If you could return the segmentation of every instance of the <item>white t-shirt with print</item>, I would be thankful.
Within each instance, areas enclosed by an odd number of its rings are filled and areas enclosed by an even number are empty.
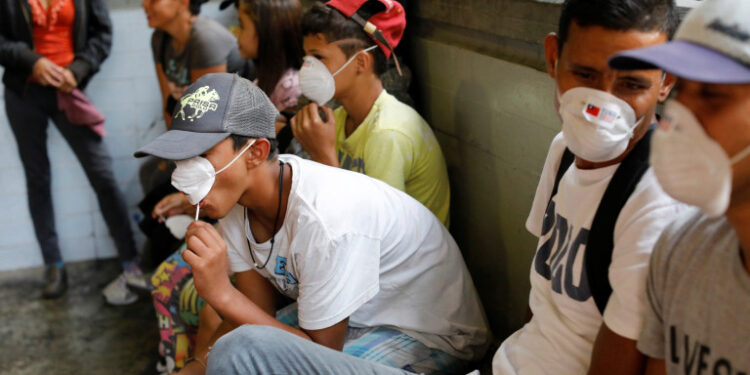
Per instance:
[[[285,219],[275,237],[275,246],[267,267],[256,271],[271,282],[281,293],[298,301],[299,326],[310,331],[329,327],[349,317],[349,325],[356,327],[392,326],[415,338],[430,347],[439,349],[460,358],[473,359],[482,354],[490,338],[487,321],[471,278],[456,244],[445,228],[430,211],[408,195],[366,175],[326,166],[289,155],[279,157],[292,167],[292,185]],[[236,206],[218,225],[226,243],[231,269],[236,273],[254,269],[250,250],[260,265],[269,257],[270,241],[260,244],[256,242],[244,217],[244,207]]]
[[[644,324],[646,305],[645,285],[652,248],[664,228],[684,207],[663,192],[651,169],[646,172],[621,211],[614,228],[614,246],[609,273],[609,280],[613,290],[603,315],[599,311],[593,298],[585,275],[584,258],[585,251],[597,251],[586,247],[588,233],[601,200],[619,164],[592,170],[581,170],[573,164],[564,174],[552,203],[548,204],[562,156],[566,146],[561,133],[552,142],[526,225],[527,229],[540,239],[530,273],[531,289],[529,303],[533,316],[531,321],[504,341],[493,360],[493,374],[534,374],[575,375],[587,373],[594,341],[603,321],[614,333],[636,341]]]

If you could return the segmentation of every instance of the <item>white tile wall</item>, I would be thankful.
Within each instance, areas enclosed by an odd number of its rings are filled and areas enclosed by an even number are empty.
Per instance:
[[[136,223],[140,216],[136,206],[143,196],[138,177],[140,161],[131,156],[135,150],[163,132],[164,126],[161,121],[159,92],[150,49],[151,30],[138,3],[125,7],[115,7],[111,12],[113,27],[113,44],[111,53],[85,92],[107,117],[106,129],[108,134],[105,140],[113,160],[114,173],[129,206],[131,222],[139,249],[145,240]],[[80,165],[69,147],[52,123],[48,129],[48,151],[52,169],[52,188],[57,229],[64,260],[69,261],[116,256],[116,251],[100,212],[97,200]],[[16,143],[8,124],[3,104],[0,108],[0,213],[0,270],[37,266],[43,264],[28,210],[24,174],[18,155]],[[202,16],[213,18],[224,24],[237,23],[235,10],[218,11],[218,1],[212,1],[202,7]],[[0,102],[4,104],[2,84],[0,84]]]

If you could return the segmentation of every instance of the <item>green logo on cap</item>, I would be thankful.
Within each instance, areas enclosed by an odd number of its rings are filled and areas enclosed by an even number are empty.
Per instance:
[[[215,111],[219,108],[216,102],[221,99],[215,89],[209,91],[209,86],[202,86],[194,92],[186,96],[182,97],[179,103],[180,109],[174,116],[174,118],[180,117],[184,120],[194,121],[194,119],[199,119],[209,111]],[[192,115],[186,117],[185,108],[187,107],[192,108],[194,111]]]

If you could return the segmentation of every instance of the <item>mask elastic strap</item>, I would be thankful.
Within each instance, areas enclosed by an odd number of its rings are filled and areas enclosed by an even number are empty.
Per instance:
[[[731,159],[731,164],[733,165],[739,162],[749,156],[750,156],[750,146],[748,147],[747,147],[742,151],[733,157]]]
[[[198,221],[199,217],[200,206],[200,202],[197,206],[196,204],[196,213],[194,221]]]
[[[235,158],[222,168],[214,174],[216,175],[227,169],[230,166],[238,159],[242,156],[242,154],[248,150],[249,148],[253,146],[256,140],[254,140],[243,149]]]
[[[377,45],[373,45],[363,50],[359,51],[355,54],[340,68],[334,73],[333,72],[333,76],[335,76],[345,69],[359,54],[366,52],[368,52],[377,48],[379,47]]]

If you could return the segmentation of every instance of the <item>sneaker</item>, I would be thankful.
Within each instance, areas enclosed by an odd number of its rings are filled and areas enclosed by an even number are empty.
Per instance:
[[[133,265],[126,268],[122,274],[128,286],[147,291],[151,291],[151,284],[149,281],[149,277],[143,273],[141,269],[133,262]]]
[[[137,295],[128,289],[128,284],[123,273],[107,285],[102,292],[108,303],[114,305],[126,305],[134,303],[138,299]]]

